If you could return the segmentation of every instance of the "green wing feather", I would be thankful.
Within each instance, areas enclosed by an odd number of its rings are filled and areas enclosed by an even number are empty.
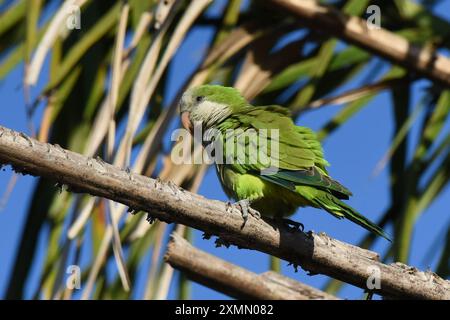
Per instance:
[[[272,175],[261,175],[261,178],[268,180],[273,182],[281,180],[278,184],[281,184],[281,181],[287,182],[286,187],[290,182],[292,186],[302,185],[314,186],[322,189],[327,190],[340,199],[348,199],[352,194],[348,189],[343,186],[338,182],[332,179],[328,176],[320,173],[318,169],[314,167],[304,170],[290,171],[292,170],[281,170],[276,173]],[[289,189],[293,188],[289,185]]]
[[[279,150],[278,155],[271,153],[272,141],[268,143],[267,157],[272,157],[277,163],[276,170],[269,170],[270,174],[262,174],[269,168],[270,164],[261,162],[254,158],[258,153],[252,152],[248,145],[242,145],[240,150],[245,152],[245,158],[254,161],[240,161],[236,158],[229,162],[235,171],[243,173],[253,173],[259,175],[264,179],[292,190],[297,185],[305,185],[314,186],[329,191],[341,199],[346,199],[353,194],[339,183],[328,176],[326,168],[329,164],[324,158],[322,148],[313,131],[308,128],[297,126],[293,123],[288,110],[278,106],[267,106],[263,107],[250,107],[245,112],[241,112],[232,116],[223,124],[218,127],[223,131],[229,129],[243,129],[238,133],[234,130],[227,131],[226,139],[235,138],[234,146],[238,148],[239,143],[249,143],[239,139],[239,135],[250,129],[279,129]],[[238,153],[236,149],[234,153],[237,158]]]

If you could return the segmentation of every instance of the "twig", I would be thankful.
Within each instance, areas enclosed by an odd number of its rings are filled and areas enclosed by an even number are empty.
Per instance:
[[[378,261],[376,253],[332,239],[323,234],[293,232],[285,226],[259,219],[249,219],[243,228],[240,212],[228,212],[226,203],[207,199],[161,181],[131,173],[132,180],[129,173],[117,167],[92,159],[89,166],[85,156],[31,139],[26,139],[17,132],[0,126],[0,163],[12,165],[16,172],[49,178],[69,187],[69,191],[87,193],[119,202],[137,211],[147,211],[153,217],[168,222],[175,222],[201,230],[208,234],[216,235],[226,242],[245,248],[254,249],[279,257],[303,268],[313,274],[325,274],[340,280],[366,289],[368,280],[377,275],[381,277],[381,287],[374,292],[391,297],[433,299],[450,299],[450,282],[442,279],[433,273],[420,271],[415,268],[400,264],[387,265]]]
[[[450,59],[429,49],[418,47],[410,43],[404,38],[385,29],[381,28],[377,29],[372,27],[367,24],[366,20],[353,16],[347,16],[332,7],[319,5],[316,1],[272,0],[269,2],[288,11],[300,19],[311,28],[331,34],[357,46],[368,50],[375,54],[385,58],[394,63],[406,67],[407,69],[415,71],[422,76],[438,82],[450,88]]]
[[[404,83],[407,83],[405,78],[396,78],[392,79],[382,80],[375,83],[362,86],[358,88],[349,90],[339,95],[327,98],[322,98],[311,102],[308,106],[303,109],[307,110],[317,109],[326,105],[339,104],[344,104],[349,103],[366,96],[388,89],[398,86]]]
[[[336,297],[273,272],[267,272],[259,275],[240,267],[227,262],[214,256],[195,248],[178,234],[172,234],[165,257],[166,262],[175,268],[187,274],[189,278],[199,283],[238,299],[286,300],[300,300],[323,299],[334,300]]]

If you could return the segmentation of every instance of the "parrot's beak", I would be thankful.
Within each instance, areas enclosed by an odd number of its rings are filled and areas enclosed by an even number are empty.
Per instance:
[[[181,113],[181,122],[184,128],[189,131],[192,132],[193,127],[190,118],[190,112],[186,111],[185,111]]]

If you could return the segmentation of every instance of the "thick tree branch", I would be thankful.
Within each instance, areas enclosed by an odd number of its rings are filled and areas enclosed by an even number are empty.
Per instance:
[[[180,223],[220,237],[224,241],[246,248],[262,251],[301,266],[312,273],[324,274],[365,289],[367,285],[367,279],[375,274],[381,275],[381,287],[377,292],[385,296],[408,298],[441,299],[450,299],[450,282],[440,278],[432,272],[423,272],[411,267],[401,264],[386,265],[378,261],[377,254],[330,238],[323,234],[293,232],[284,226],[257,219],[250,218],[243,228],[240,212],[228,212],[225,203],[208,199],[181,189],[174,185],[131,173],[106,163],[99,159],[93,159],[49,144],[41,143],[22,134],[0,126],[0,163],[12,165],[15,171],[49,178],[68,186],[70,190],[106,198],[125,204],[133,210],[140,210],[148,212],[154,217],[164,221]]]
[[[227,262],[212,255],[195,248],[179,235],[173,234],[166,253],[165,259],[171,266],[184,272],[191,279],[199,283],[238,299],[284,300],[316,300],[320,299],[335,300],[336,297],[276,273],[272,272],[267,272],[259,275],[238,266]]]
[[[310,28],[325,32],[342,39],[352,44],[366,49],[375,54],[383,57],[394,63],[416,72],[422,76],[450,87],[450,59],[430,49],[418,47],[409,43],[406,39],[382,28],[378,29],[368,27],[366,20],[352,16],[347,16],[334,8],[322,6],[311,0],[270,0],[271,3],[284,9],[301,19],[300,22],[307,24]]]

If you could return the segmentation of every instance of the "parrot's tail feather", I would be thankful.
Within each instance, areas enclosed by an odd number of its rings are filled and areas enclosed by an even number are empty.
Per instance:
[[[357,211],[334,196],[329,194],[324,194],[314,199],[315,204],[322,208],[334,216],[338,218],[345,218],[361,226],[367,230],[377,235],[382,237],[391,242],[391,240],[384,230],[374,223],[359,213]]]
[[[392,241],[382,228],[359,213],[356,210],[342,202],[343,201],[338,200],[342,205],[345,217],[355,223],[376,234],[382,237],[391,242],[393,242]]]

